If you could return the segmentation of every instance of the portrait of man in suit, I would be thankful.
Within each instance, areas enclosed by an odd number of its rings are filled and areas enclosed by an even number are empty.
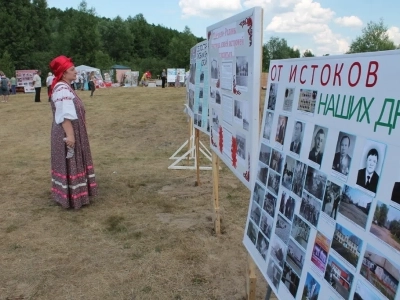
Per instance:
[[[292,141],[290,145],[290,151],[291,151],[297,154],[300,154],[300,151],[302,143],[303,123],[299,121],[296,121],[294,128],[292,139]]]
[[[399,204],[400,204],[400,182],[395,182],[393,188],[391,198],[391,200]]]
[[[332,169],[344,175],[348,175],[351,163],[352,157],[351,159],[350,153],[351,139],[349,135],[345,134],[341,134],[339,135],[340,141],[339,150],[340,151],[335,153],[332,166]]]
[[[379,175],[377,174],[376,169],[378,164],[379,156],[377,149],[373,148],[368,151],[367,156],[366,163],[366,167],[358,171],[357,181],[356,184],[374,193],[376,193],[378,183],[379,179]]]
[[[279,116],[277,129],[276,134],[275,141],[281,144],[282,146],[284,143],[285,135],[286,131],[286,127],[288,118],[287,116]]]
[[[273,114],[274,113],[268,112],[266,117],[265,120],[263,135],[263,138],[269,140],[270,138],[272,128]]]
[[[316,133],[314,137],[314,141],[313,146],[310,152],[309,153],[309,160],[310,160],[320,165],[321,165],[323,156],[324,145],[326,137],[326,134],[324,129],[323,128],[319,128]],[[316,125],[316,129],[318,128]]]

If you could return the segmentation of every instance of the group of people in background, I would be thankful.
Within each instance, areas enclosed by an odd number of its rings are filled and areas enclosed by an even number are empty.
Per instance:
[[[2,71],[0,71],[0,96],[2,96],[2,102],[8,102],[9,95],[11,94],[15,95],[16,93],[16,79],[14,76],[10,78],[10,79],[6,77],[5,73]]]
[[[13,75],[11,78],[8,78],[3,71],[0,71],[0,95],[2,99],[1,103],[2,102],[8,102],[9,95],[16,95],[17,80]],[[42,71],[38,70],[33,77],[32,81],[32,85],[35,90],[35,95],[34,102],[42,102],[40,97],[42,84],[41,73]],[[92,71],[88,77],[88,88],[91,92],[90,98],[92,97],[96,87],[95,81],[96,79],[94,71]],[[48,95],[48,101],[51,102],[52,84],[54,77],[53,73],[49,72],[46,80],[46,84]],[[76,79],[71,82],[71,87],[75,90],[79,89],[83,91],[84,89],[83,78],[83,74]]]

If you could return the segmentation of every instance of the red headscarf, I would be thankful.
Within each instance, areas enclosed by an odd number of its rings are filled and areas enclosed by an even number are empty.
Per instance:
[[[53,59],[50,63],[50,67],[53,72],[54,76],[51,87],[53,91],[55,85],[62,79],[62,76],[65,71],[74,65],[71,58],[66,57],[61,55]]]

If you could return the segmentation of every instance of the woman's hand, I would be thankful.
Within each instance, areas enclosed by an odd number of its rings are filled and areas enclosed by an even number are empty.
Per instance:
[[[75,144],[75,140],[74,136],[66,136],[68,137],[64,138],[64,140],[67,146],[73,148],[74,148]]]

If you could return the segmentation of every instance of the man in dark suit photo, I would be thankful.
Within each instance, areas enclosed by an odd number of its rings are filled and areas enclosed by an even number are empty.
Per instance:
[[[367,154],[366,167],[358,171],[357,181],[356,184],[374,193],[376,193],[378,183],[379,179],[379,175],[375,171],[376,169],[379,157],[378,151],[374,148],[371,148]]]
[[[400,204],[400,182],[395,182],[393,188],[392,193],[391,200],[399,204]]]
[[[323,154],[323,150],[325,138],[325,133],[323,129],[321,127],[317,132],[314,138],[314,146],[311,150],[309,154],[309,160],[310,160],[320,165],[321,165]]]
[[[295,124],[295,126],[293,134],[292,141],[290,145],[290,151],[291,151],[297,154],[300,154],[301,144],[302,144],[301,141],[303,125],[302,122],[298,121]]]
[[[336,153],[335,154],[333,162],[332,169],[343,174],[344,175],[348,175],[351,163],[351,158],[349,154],[348,153],[350,145],[350,137],[346,135],[343,135],[340,141],[340,151]]]
[[[278,127],[276,136],[275,141],[276,141],[282,145],[284,144],[285,135],[286,127],[286,117],[284,117],[280,116],[279,121],[280,121]]]

